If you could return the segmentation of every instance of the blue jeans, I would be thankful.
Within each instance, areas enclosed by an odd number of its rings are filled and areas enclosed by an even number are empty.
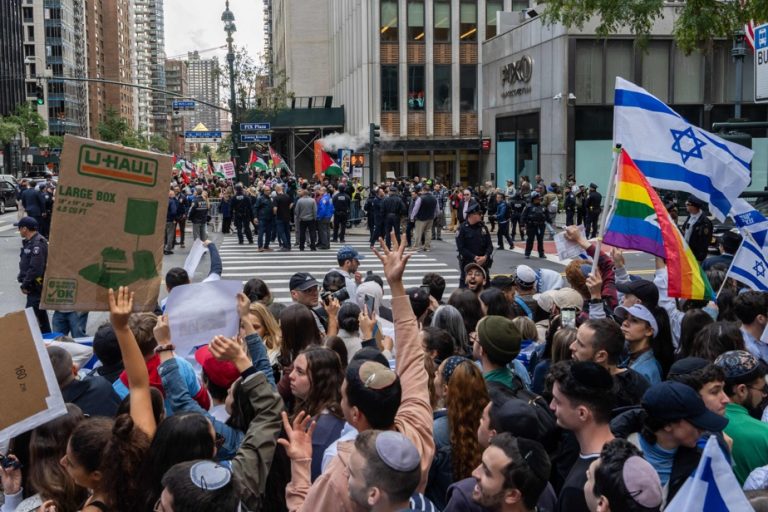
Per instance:
[[[277,218],[275,222],[275,227],[279,243],[283,248],[287,249],[291,249],[290,225],[290,221],[283,221]]]
[[[86,328],[88,317],[88,312],[75,312],[55,311],[53,315],[52,322],[53,331],[60,332],[65,335],[69,335],[73,338],[86,337]]]
[[[272,237],[272,233],[274,221],[274,219],[267,220],[259,220],[258,229],[258,248],[269,248],[269,244]]]

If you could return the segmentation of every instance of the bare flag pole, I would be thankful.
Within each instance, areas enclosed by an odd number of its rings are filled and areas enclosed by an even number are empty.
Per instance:
[[[610,213],[614,210],[615,188],[616,177],[621,158],[621,144],[617,143],[613,149],[614,157],[608,185],[606,200],[605,202],[606,206],[601,213],[598,228],[598,232],[593,259],[591,272],[594,274],[598,266],[598,262],[601,251],[602,242],[606,227],[606,221]]]

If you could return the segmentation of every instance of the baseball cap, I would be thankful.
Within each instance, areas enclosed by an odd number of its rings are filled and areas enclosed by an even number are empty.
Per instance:
[[[650,416],[666,421],[676,421],[684,419],[699,429],[711,432],[718,432],[723,430],[728,423],[728,419],[709,410],[698,393],[690,386],[674,381],[663,381],[652,386],[644,393],[641,405]]]
[[[699,208],[703,208],[706,203],[700,199],[693,195],[690,195],[687,199],[686,201],[687,203]]]
[[[581,311],[583,307],[584,300],[580,293],[572,288],[562,288],[557,290],[552,291],[552,297],[555,304],[561,310],[571,308]]]
[[[654,306],[658,305],[659,295],[658,289],[654,283],[648,280],[640,279],[641,280],[617,283],[616,287],[618,291],[624,294],[630,294],[635,296],[642,301],[643,304],[647,306]]]
[[[481,211],[479,203],[473,201],[468,205],[467,210],[467,215],[475,213],[481,213]]]
[[[39,225],[37,220],[32,217],[26,216],[17,222],[12,225],[18,227],[23,227],[34,230],[38,230]]]
[[[199,363],[211,382],[217,386],[228,389],[235,380],[241,375],[232,361],[220,361],[215,358],[210,351],[207,345],[198,349],[195,353],[195,360]]]
[[[305,291],[313,287],[319,286],[319,283],[315,279],[310,273],[302,272],[298,272],[293,275],[290,279],[289,284],[289,289],[290,291],[294,290]]]
[[[530,194],[531,201],[532,200],[540,197],[540,194],[538,192],[534,191]]]
[[[467,273],[471,268],[479,269],[482,273],[486,282],[488,278],[486,270],[480,265],[479,264],[474,262],[471,262],[464,266],[464,272]]]
[[[337,252],[337,261],[344,261],[353,259],[362,260],[366,257],[360,254],[357,250],[350,246],[346,245],[340,248]]]
[[[635,304],[628,308],[623,306],[619,306],[614,310],[614,314],[622,321],[629,315],[642,319],[650,324],[653,332],[654,337],[658,335],[659,329],[656,319],[647,307],[641,304]]]

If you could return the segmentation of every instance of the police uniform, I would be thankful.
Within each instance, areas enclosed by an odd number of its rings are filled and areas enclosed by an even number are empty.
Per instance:
[[[519,231],[521,240],[525,239],[525,233],[524,224],[521,220],[522,213],[525,209],[526,205],[526,201],[521,192],[519,192],[512,197],[511,197],[509,202],[510,210],[510,232],[512,241],[515,241],[515,233],[519,226]]]
[[[480,221],[475,224],[470,224],[467,219],[461,226],[456,237],[456,243],[458,252],[459,266],[461,274],[459,284],[461,288],[465,288],[465,272],[464,267],[469,263],[473,263],[476,256],[486,256],[485,263],[482,265],[489,276],[492,263],[492,259],[493,245],[490,233],[484,223]],[[479,203],[473,201],[467,208],[467,217],[472,213],[482,213]]]
[[[593,183],[589,185],[590,191],[585,200],[584,199],[586,236],[589,238],[597,236],[598,230],[598,223],[601,210],[602,195],[596,191],[597,187],[598,186]]]
[[[253,219],[253,211],[249,197],[245,196],[242,189],[238,188],[235,195],[231,201],[231,209],[235,222],[238,240],[238,243],[242,245],[244,242],[243,234],[245,234],[249,244],[253,244],[253,236],[250,228],[250,224]]]
[[[529,258],[534,245],[534,239],[536,239],[538,252],[540,257],[545,258],[543,240],[546,224],[550,222],[550,215],[548,209],[541,204],[541,195],[537,192],[532,192],[531,197],[531,202],[524,210],[522,216],[521,223],[525,225],[527,234],[525,253],[526,258]]]
[[[47,312],[40,309],[40,304],[43,286],[43,278],[47,260],[48,242],[39,232],[35,232],[34,236],[29,239],[24,239],[20,253],[19,273],[17,277],[22,292],[26,294],[26,307],[32,308],[37,318],[42,333],[47,333],[51,330]],[[38,223],[30,217],[24,217],[15,225],[19,227],[25,227],[37,230]]]
[[[701,263],[707,256],[712,235],[713,227],[711,220],[707,217],[706,212],[702,210],[704,203],[691,195],[687,202],[700,209],[699,216],[692,224],[690,215],[682,227],[684,236],[696,259]]]

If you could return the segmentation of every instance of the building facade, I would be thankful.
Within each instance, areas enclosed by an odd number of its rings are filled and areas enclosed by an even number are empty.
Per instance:
[[[731,57],[732,40],[716,40],[709,55],[697,52],[687,55],[676,46],[671,36],[677,14],[673,7],[667,7],[663,17],[656,21],[646,47],[637,46],[631,34],[617,34],[603,40],[595,34],[595,24],[587,24],[581,31],[546,25],[540,18],[509,12],[511,29],[483,43],[482,131],[491,139],[490,151],[484,161],[482,177],[501,185],[509,178],[519,181],[519,177],[541,175],[545,181],[562,183],[572,174],[579,183],[595,182],[603,192],[607,187],[612,162],[613,102],[615,79],[619,76],[640,85],[666,103],[693,124],[711,131],[712,123],[727,121],[734,117],[736,65]],[[768,106],[754,103],[753,54],[748,51],[743,65],[742,118],[763,122],[768,116]],[[768,183],[768,139],[764,130],[753,133],[752,146],[755,152],[751,190],[762,190]]]
[[[186,61],[182,60],[166,60],[165,66],[166,72],[166,83],[168,91],[185,97],[188,93],[188,65]],[[180,154],[184,153],[184,132],[187,128],[188,123],[185,121],[189,118],[182,114],[177,115],[173,111],[172,107],[173,101],[182,99],[176,96],[168,96],[168,102],[167,109],[171,112],[170,143],[170,149],[173,153]]]
[[[198,52],[190,52],[187,59],[188,71],[188,94],[191,99],[198,99],[214,105],[220,105],[220,95],[219,64],[217,58],[201,59]],[[194,115],[190,117],[189,126],[193,127],[201,123],[211,130],[217,129],[220,125],[220,110],[198,103]]]
[[[0,76],[8,77],[0,81],[0,115],[7,115],[13,113],[17,105],[23,102],[26,98],[25,79],[25,43],[23,35],[26,29],[23,23],[23,17],[30,13],[22,7],[22,0],[7,0],[0,3]]]
[[[162,90],[166,89],[164,43],[164,29],[163,0],[132,0],[133,6],[133,24],[135,41],[134,54],[136,69],[135,78],[138,85]],[[139,89],[137,93],[138,129],[141,134],[146,137],[157,135],[168,138],[169,134],[169,112],[167,106],[167,96],[162,93],[147,89]]]

